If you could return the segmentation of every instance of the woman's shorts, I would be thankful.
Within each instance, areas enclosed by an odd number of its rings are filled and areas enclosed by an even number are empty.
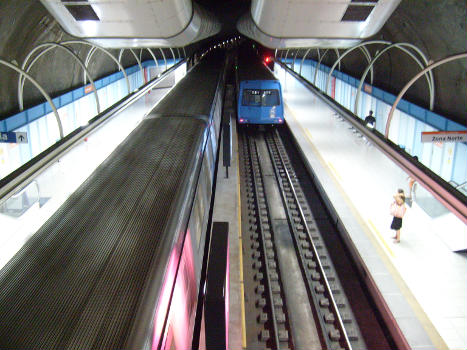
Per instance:
[[[394,217],[392,222],[391,225],[391,229],[395,230],[399,230],[402,226],[402,218]]]

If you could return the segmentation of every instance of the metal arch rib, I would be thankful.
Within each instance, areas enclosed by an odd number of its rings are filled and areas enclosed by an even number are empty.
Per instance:
[[[98,45],[94,44],[81,40],[70,40],[66,41],[60,42],[62,45],[77,44],[81,44],[90,46],[95,48],[103,52],[113,60],[117,65],[122,72],[126,80],[128,93],[132,92],[131,91],[130,86],[129,79],[124,68],[116,58],[106,49]]]
[[[288,53],[290,49],[287,49],[286,52],[284,62],[287,66],[287,59]]]
[[[127,84],[129,94],[130,90],[129,80],[124,69],[112,54],[105,49],[97,45],[93,44],[80,40],[71,40],[67,41],[57,43],[63,45],[78,44],[82,44],[97,48],[107,54],[111,59],[115,61],[124,74]],[[24,79],[21,74],[18,81],[18,101],[20,110],[22,111],[24,107],[23,104],[23,97]],[[26,65],[31,56],[39,49],[39,45],[32,50],[28,54],[23,63],[22,68],[24,70]],[[53,48],[54,47],[48,47],[37,56],[40,56]],[[36,57],[35,60],[36,60],[40,57]]]
[[[160,51],[163,57],[165,64],[165,70],[167,70],[167,62],[166,57],[162,49],[163,48],[159,48]]]
[[[95,85],[93,80],[87,68],[83,62],[75,52],[69,48],[61,44],[52,42],[50,43],[44,43],[36,46],[34,50],[46,47],[46,48],[50,47],[50,49],[45,50],[38,54],[25,70],[27,73],[31,69],[35,62],[46,52],[53,48],[60,48],[64,50],[70,54],[79,64],[86,74],[92,86],[96,102],[97,114],[101,112],[100,107],[99,99]],[[21,85],[21,91],[23,90],[24,84],[24,79]],[[26,67],[22,67],[23,69]],[[22,100],[22,94],[21,97]]]
[[[314,76],[313,85],[317,86],[316,85],[316,80],[318,71],[322,60],[329,50],[330,49],[326,49],[322,55],[319,54],[319,48],[318,51],[319,60],[316,67]]]
[[[349,53],[355,49],[363,47],[368,52],[365,46],[368,44],[374,44],[393,45],[393,43],[387,41],[379,40],[375,40],[361,43],[345,51],[342,55],[334,64],[331,68],[326,81],[326,87],[325,92],[328,93],[329,88],[330,78],[338,62]],[[428,71],[427,79],[429,79],[428,83],[430,94],[430,110],[432,110],[434,106],[434,79],[431,71]],[[399,43],[411,48],[418,53],[425,63],[426,66],[428,64],[428,60],[425,54],[416,46],[412,44],[406,43]],[[395,46],[408,54],[417,61],[414,55],[400,46]]]
[[[347,54],[360,47],[370,44],[386,44],[390,45],[392,43],[388,41],[378,40],[374,40],[367,42],[358,44],[348,49],[338,58],[331,68],[329,72],[327,77],[325,89],[325,93],[327,94],[329,89],[330,78],[333,72],[337,65]]]
[[[367,46],[362,46],[360,47],[359,48],[362,53],[363,53],[366,58],[368,63],[372,62],[371,61],[371,55],[366,47]],[[371,66],[370,71],[370,80],[371,84],[373,84],[374,68],[375,67]]]
[[[24,80],[23,75],[20,74],[18,78],[18,84],[17,88],[19,111],[23,111],[24,107],[23,98]],[[27,57],[25,59],[22,65],[21,69],[25,71],[26,64],[29,59],[32,55],[32,54],[36,52],[38,48],[36,47],[32,50],[31,50]],[[54,47],[48,47],[38,55],[33,62],[33,63],[43,54],[44,54],[52,49]]]
[[[388,46],[376,55],[366,68],[360,80],[357,90],[354,107],[354,114],[358,115],[357,112],[358,111],[359,99],[361,93],[361,89],[364,81],[369,70],[379,58],[384,53],[392,48],[398,48],[402,51],[406,53],[415,60],[422,70],[425,67],[415,55],[403,46],[407,46],[413,49],[413,45],[406,43],[396,43]],[[433,108],[434,102],[434,81],[432,80],[433,76],[430,74],[425,74],[427,81],[430,94],[430,110],[434,109]],[[427,63],[425,61],[425,66]]]
[[[172,56],[175,63],[176,60],[175,55],[173,50],[170,46],[169,49],[172,54]]]
[[[329,50],[327,48],[322,56],[320,56],[319,48],[317,49],[318,53],[319,61],[316,68],[314,78],[313,84],[316,86],[316,82],[317,74],[318,71],[322,60]],[[340,55],[338,49],[334,49],[334,50],[336,54],[338,64],[340,70]]]
[[[143,81],[144,81],[144,72],[142,67],[141,62],[136,54],[133,49],[129,48],[128,50],[130,51],[136,60],[141,72]],[[123,53],[126,49],[127,48],[122,48],[121,50],[120,48],[118,60],[121,65],[121,60]]]
[[[183,61],[172,67],[167,71],[163,72],[160,77],[155,78],[136,91],[129,94],[107,110],[103,111],[100,115],[95,117],[89,125],[78,128],[79,131],[65,136],[63,141],[55,144],[50,147],[51,152],[43,152],[37,156],[39,161],[33,162],[27,162],[31,164],[25,167],[18,173],[12,173],[0,181],[0,204],[9,198],[17,188],[22,188],[31,182],[33,177],[39,174],[70,149],[75,142],[78,142],[93,130],[99,127],[109,118],[132,104],[151,89],[159,84],[185,61]],[[13,65],[12,69],[20,69]],[[55,107],[52,102],[52,109]],[[58,112],[54,115],[58,117]]]
[[[295,67],[295,62],[299,52],[301,49],[302,48],[297,48],[297,50],[294,56],[294,57],[292,65],[292,68],[294,71]]]
[[[302,66],[306,58],[306,57],[311,50],[311,48],[308,48],[306,52],[301,61],[300,65],[299,74],[301,75],[302,70]]]
[[[434,63],[428,66],[421,71],[412,78],[402,89],[394,102],[388,115],[385,131],[385,137],[388,138],[389,130],[393,114],[395,110],[397,105],[402,98],[405,93],[420,77],[438,66],[449,62],[458,59],[467,58],[467,52],[465,52],[460,54],[449,56]],[[465,219],[464,222],[467,222]]]
[[[50,105],[56,118],[59,130],[60,139],[61,138],[65,137],[64,136],[62,124],[57,110],[51,98],[38,82],[23,70],[10,63],[0,59],[0,63],[18,72],[20,75],[25,77],[29,80],[36,86],[46,99],[47,101]]]
[[[91,47],[87,54],[85,62],[84,61],[86,68],[87,68],[92,57],[96,50],[96,48],[95,47]],[[83,85],[86,85],[87,83],[87,77],[85,72],[83,70]]]
[[[143,83],[145,78],[144,74],[144,71],[140,60],[136,54],[133,49],[129,48],[131,49],[129,49],[131,53],[132,53],[138,64],[142,75]]]
[[[338,66],[339,71],[341,68],[341,61],[339,59],[340,55],[339,50],[336,48],[334,48],[334,52],[336,53],[336,56],[339,61]]]
[[[147,52],[148,50],[153,59],[155,63],[157,68],[159,67],[158,61],[157,60],[154,54],[150,48],[147,48]]]

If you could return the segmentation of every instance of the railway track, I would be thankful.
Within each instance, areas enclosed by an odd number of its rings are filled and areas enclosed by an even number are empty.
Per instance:
[[[364,349],[366,346],[356,321],[324,243],[324,242],[279,135],[276,129],[267,129],[263,131],[242,130],[240,133],[241,165],[243,183],[241,189],[243,202],[242,217],[244,237],[244,274],[247,335],[247,348],[288,349]]]

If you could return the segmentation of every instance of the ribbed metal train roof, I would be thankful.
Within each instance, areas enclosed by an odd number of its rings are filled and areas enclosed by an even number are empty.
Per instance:
[[[25,245],[0,272],[0,348],[5,349],[121,349],[127,339],[147,277],[149,268],[160,252],[161,242],[172,238],[165,229],[175,205],[182,185],[190,176],[199,149],[194,146],[201,143],[205,126],[204,121],[187,118],[157,118],[145,120],[79,188]]]
[[[196,116],[209,116],[211,111],[212,101],[216,91],[218,81],[218,77],[222,72],[222,68],[224,64],[225,56],[221,53],[214,54],[204,59],[188,73],[191,78],[181,80],[177,85],[177,89],[173,89],[169,93],[154,109],[150,114],[171,115],[186,115],[189,110],[189,115]]]

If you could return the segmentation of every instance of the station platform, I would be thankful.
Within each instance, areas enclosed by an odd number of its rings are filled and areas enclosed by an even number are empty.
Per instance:
[[[386,305],[411,349],[467,349],[467,256],[465,252],[455,253],[452,245],[464,245],[466,237],[466,226],[450,212],[441,209],[434,213],[426,208],[425,203],[414,201],[404,217],[400,243],[393,244],[394,231],[389,228],[393,217],[389,214],[389,208],[397,189],[402,188],[408,193],[407,174],[355,130],[330,107],[291,76],[284,81],[282,72],[281,77],[284,96],[286,120],[309,166],[313,171],[336,213],[340,224],[349,235],[349,240],[356,250],[369,275],[369,279],[376,284]]]
[[[46,170],[36,177],[32,184],[10,199],[6,206],[0,210],[0,265],[0,270],[36,231],[53,215],[66,200],[106,158],[128,135],[169,91],[169,87],[152,90],[128,107],[119,112],[112,118],[106,122],[104,126],[95,130],[65,154]],[[34,197],[28,196],[28,187],[32,187]],[[28,203],[27,207],[22,203]]]

